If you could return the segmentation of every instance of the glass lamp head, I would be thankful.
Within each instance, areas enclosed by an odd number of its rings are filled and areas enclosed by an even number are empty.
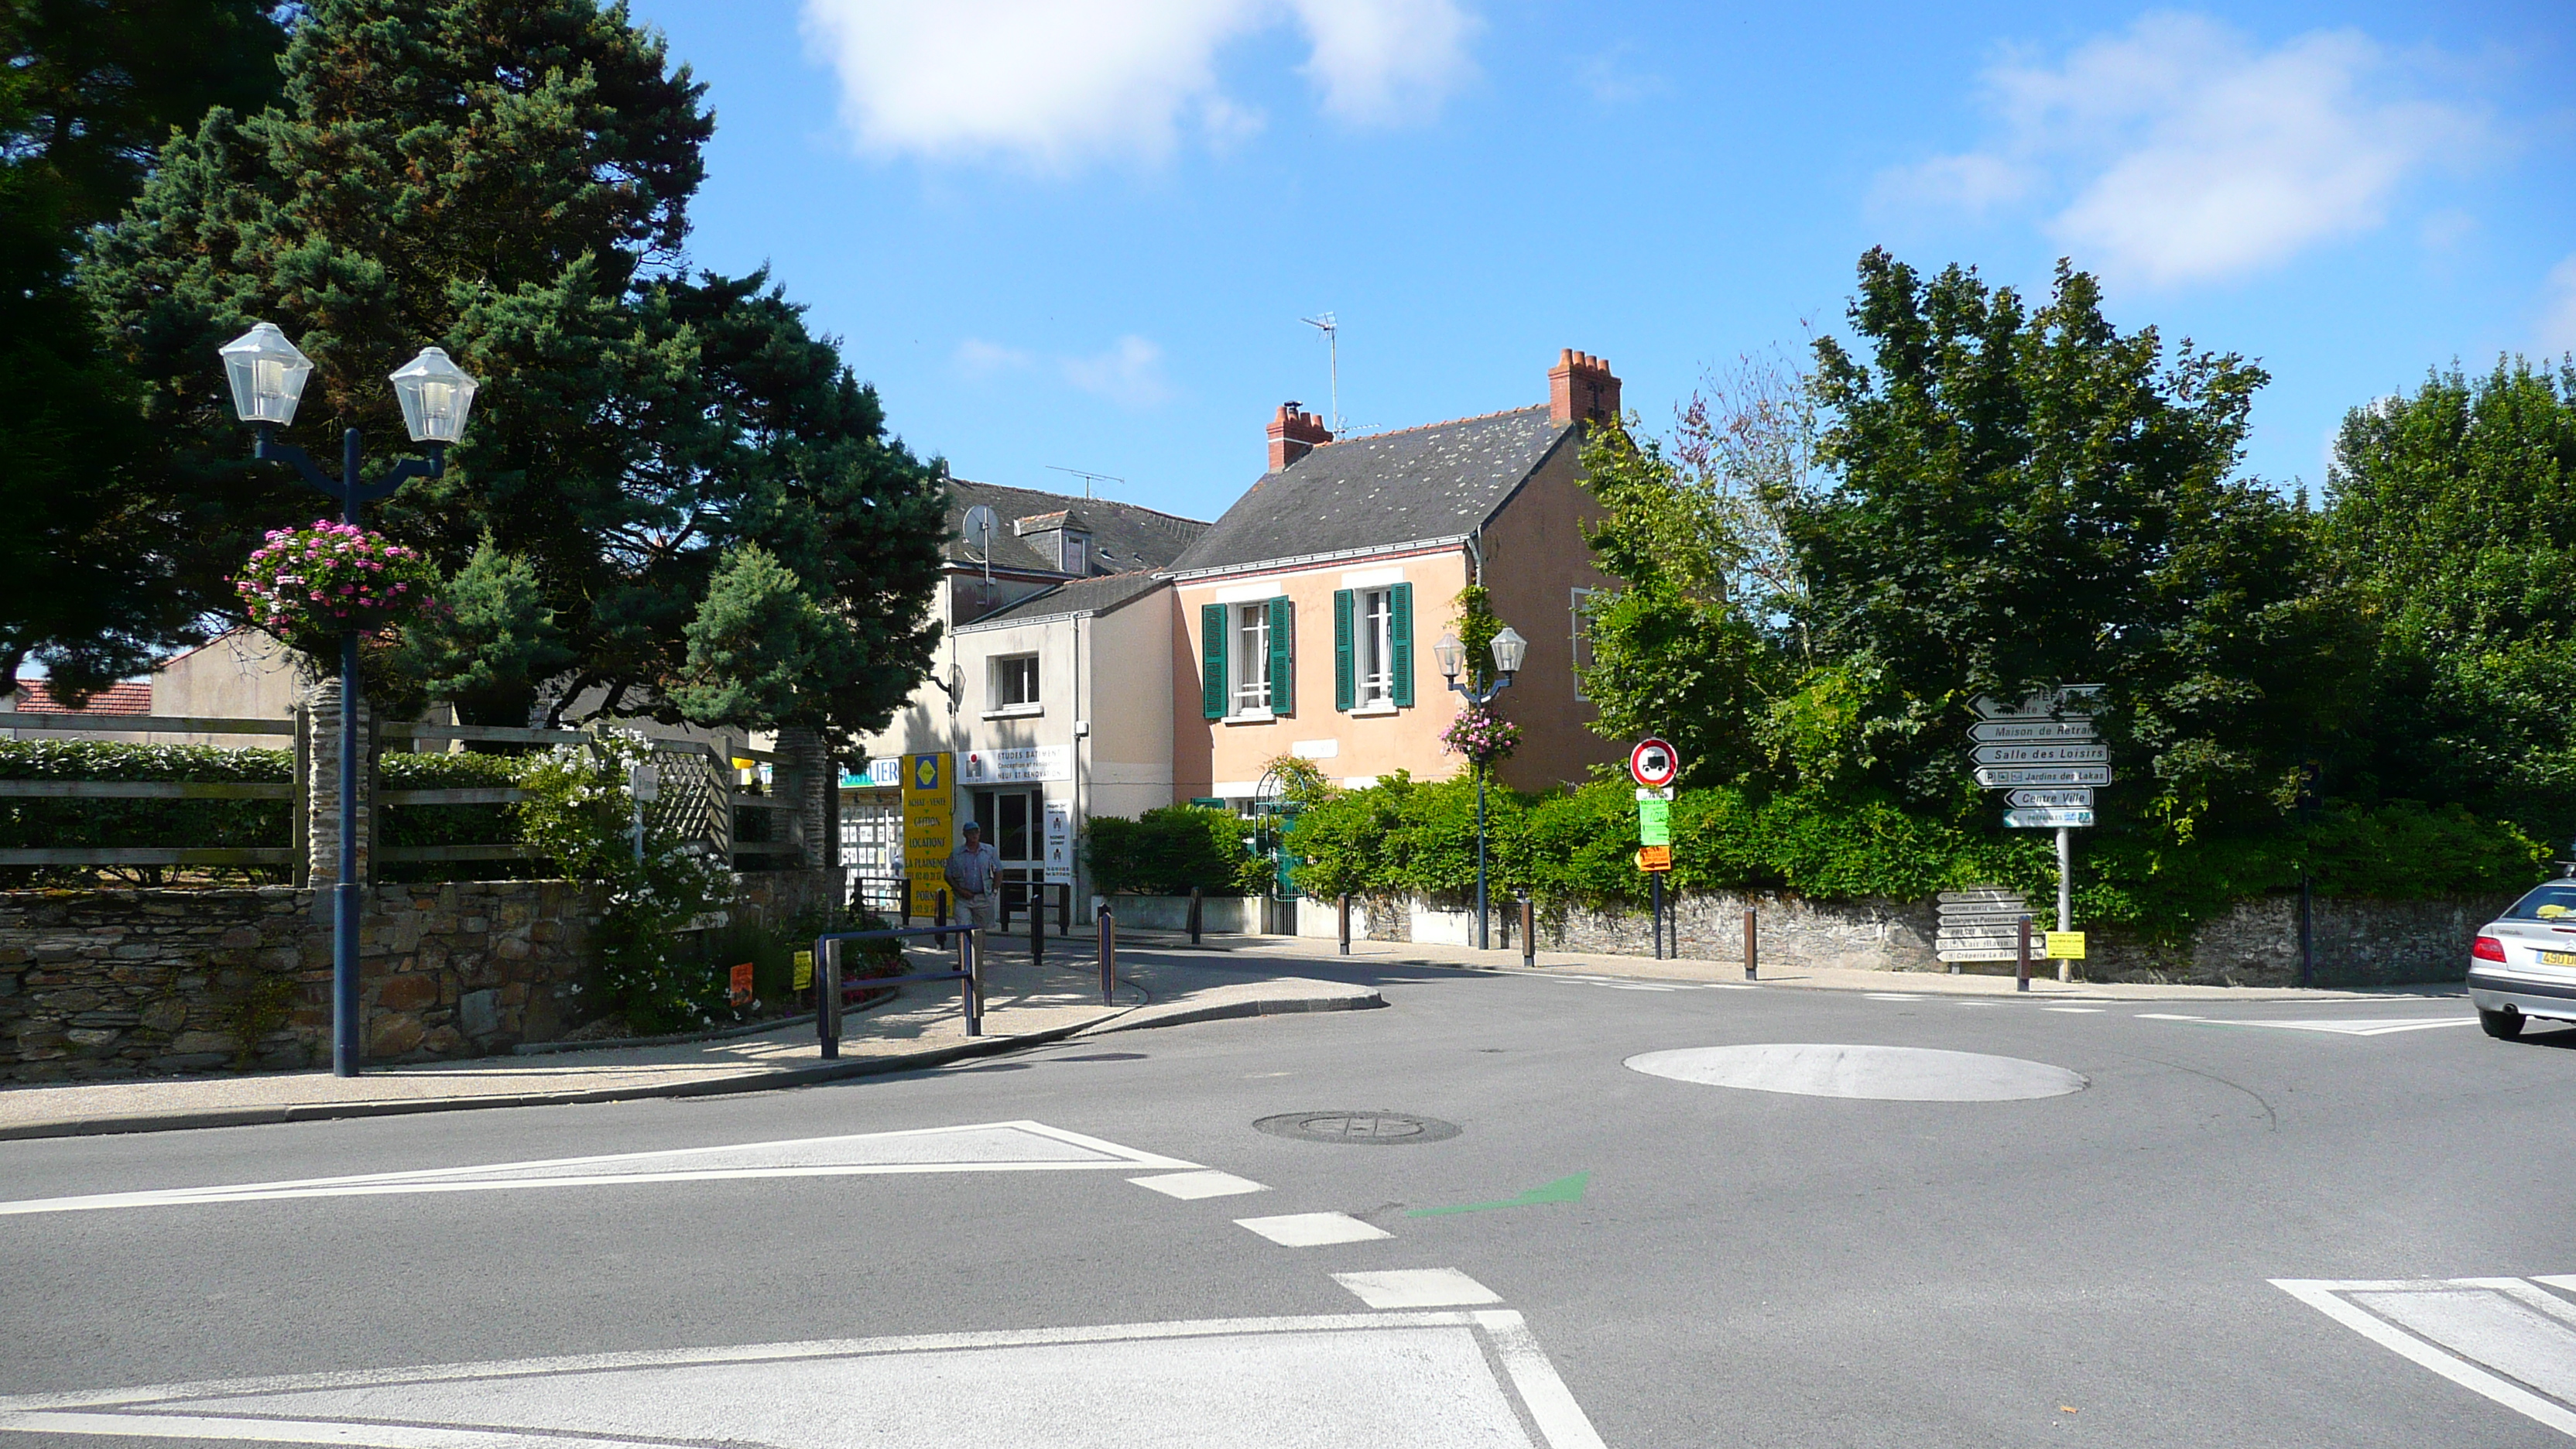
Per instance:
[[[423,443],[453,443],[460,439],[478,383],[459,368],[440,347],[425,347],[412,361],[390,375],[412,440]]]
[[[263,321],[219,350],[238,417],[245,423],[285,426],[291,423],[313,365],[274,324]]]
[[[1434,651],[1444,678],[1453,682],[1460,676],[1464,663],[1464,649],[1454,633],[1444,633],[1434,646]]]
[[[1513,676],[1521,669],[1529,642],[1507,625],[1492,641],[1491,647],[1498,674],[1505,677]]]

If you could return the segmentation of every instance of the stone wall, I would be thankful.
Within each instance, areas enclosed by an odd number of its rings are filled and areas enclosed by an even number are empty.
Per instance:
[[[291,1069],[328,1064],[330,1053],[331,922],[327,891],[271,887],[210,890],[25,891],[0,893],[0,1081],[89,1080],[245,1066]],[[582,990],[593,965],[588,934],[599,909],[594,888],[570,881],[505,880],[374,886],[368,890],[361,931],[363,1038],[368,1062],[431,1061],[501,1052],[518,1043],[555,1040],[598,1014]],[[831,871],[786,871],[738,875],[735,918],[776,925],[830,900]]]
[[[1788,896],[1720,892],[1683,896],[1668,902],[1668,950],[1679,957],[1726,961],[1742,959],[1742,911],[1756,910],[1760,959],[1765,965],[1901,971],[1946,971],[1935,952],[1936,909],[1932,903],[1880,900],[1819,902]],[[2464,975],[2474,931],[2515,899],[2511,893],[2490,898],[2387,901],[2319,898],[2313,907],[2314,986],[2356,988],[2455,980]],[[2228,913],[2202,923],[2187,943],[2165,947],[2118,929],[2089,932],[2089,957],[2076,971],[2082,980],[2277,986],[2295,984],[2298,965],[2297,898],[2282,896],[2239,902]],[[1536,935],[1540,950],[1645,956],[1652,952],[1651,927],[1643,908],[1599,910],[1556,904],[1539,909]],[[1354,934],[1365,920],[1369,940],[1459,943],[1472,940],[1473,912],[1462,900],[1374,896],[1354,901]],[[1494,902],[1494,948],[1518,949],[1516,904]],[[1997,970],[1988,962],[1967,969]]]

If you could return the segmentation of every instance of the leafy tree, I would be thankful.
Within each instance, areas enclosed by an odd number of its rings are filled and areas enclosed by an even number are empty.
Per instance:
[[[2562,361],[2554,371],[2516,358],[2473,380],[2457,370],[2432,374],[2415,393],[2351,411],[2337,440],[2325,527],[2336,567],[2379,629],[2374,698],[2378,745],[2365,783],[2387,794],[2462,802],[2479,811],[2516,819],[2560,841],[2576,830],[2576,559],[2576,362]]]
[[[1918,800],[1964,802],[1964,706],[1980,692],[2009,697],[2061,683],[2105,683],[2105,731],[2149,817],[2182,836],[2217,818],[2266,816],[2291,786],[2303,757],[2342,738],[2351,693],[2338,683],[2360,654],[2338,606],[2321,589],[2309,515],[2253,481],[2232,479],[2261,369],[2235,356],[2166,348],[2153,327],[2123,335],[2102,317],[2095,280],[2061,262],[2049,300],[2038,308],[1954,265],[1929,281],[1877,249],[1863,257],[1850,318],[1862,356],[1830,337],[1817,341],[1816,397],[1828,413],[1821,451],[1837,486],[1786,520],[1812,592],[1803,609],[1820,651],[1876,670],[1875,710],[1890,742],[1878,775]]]
[[[30,655],[47,664],[56,692],[75,701],[145,666],[162,646],[189,635],[194,609],[170,583],[173,507],[145,485],[148,469],[135,425],[140,389],[113,357],[72,277],[86,231],[113,218],[142,185],[152,154],[174,125],[191,126],[213,105],[262,105],[280,86],[275,56],[285,37],[265,6],[248,0],[0,0],[0,372],[12,378],[10,406],[0,412],[0,508],[10,523],[0,534],[0,670],[11,676]]]
[[[538,686],[573,662],[537,575],[527,559],[499,551],[488,534],[439,591],[439,609],[405,630],[386,671],[411,693],[433,691],[457,703],[464,718],[504,717],[524,704]]]
[[[199,500],[182,561],[182,586],[207,609],[220,607],[219,575],[259,531],[312,508],[311,495],[276,469],[251,465],[226,403],[213,349],[255,319],[275,320],[317,361],[298,427],[313,438],[356,427],[376,457],[409,448],[384,374],[434,342],[485,383],[445,478],[412,482],[381,508],[385,530],[466,572],[486,539],[537,584],[483,643],[454,634],[434,689],[489,723],[600,713],[741,724],[779,723],[791,709],[765,659],[736,679],[689,636],[727,559],[756,544],[803,593],[802,618],[831,634],[840,673],[797,690],[794,715],[844,732],[880,728],[927,662],[941,502],[935,473],[886,434],[880,404],[767,277],[685,272],[686,210],[712,124],[686,67],[669,68],[662,39],[594,0],[315,0],[286,49],[284,102],[249,115],[220,110],[167,148],[140,202],[94,246],[86,282],[139,374],[169,458],[165,487]],[[574,660],[565,677],[540,684],[524,627],[545,614]]]

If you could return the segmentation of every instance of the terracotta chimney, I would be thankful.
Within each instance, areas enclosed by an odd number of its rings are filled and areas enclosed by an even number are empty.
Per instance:
[[[1269,441],[1269,471],[1278,472],[1302,458],[1316,446],[1333,441],[1333,436],[1316,415],[1302,411],[1299,401],[1283,403],[1266,431]]]
[[[1551,420],[1560,425],[1579,420],[1598,423],[1616,420],[1620,412],[1621,380],[1612,374],[1604,359],[1565,348],[1558,364],[1549,371]]]

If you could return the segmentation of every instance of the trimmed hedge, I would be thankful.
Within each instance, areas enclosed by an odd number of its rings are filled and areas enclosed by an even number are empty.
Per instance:
[[[1194,886],[1214,895],[1256,895],[1269,887],[1268,862],[1252,854],[1248,844],[1256,825],[1217,808],[1178,804],[1148,811],[1138,818],[1100,817],[1089,821],[1080,844],[1096,892],[1184,895]]]

